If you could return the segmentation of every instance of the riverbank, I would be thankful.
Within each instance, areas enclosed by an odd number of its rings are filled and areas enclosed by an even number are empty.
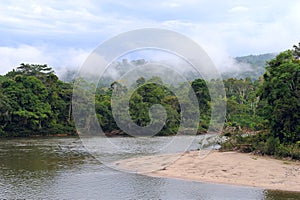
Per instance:
[[[152,168],[155,169],[161,168],[160,169],[152,172],[142,174],[150,176],[183,179],[204,182],[240,185],[258,187],[266,189],[278,190],[295,191],[300,192],[300,162],[279,160],[268,157],[254,155],[250,154],[234,152],[226,152],[212,151],[205,157],[201,156],[201,151],[191,151],[183,154],[180,158],[168,165],[164,166],[167,160],[178,157],[178,154],[168,155],[150,156],[119,161],[117,165],[124,169],[139,169],[140,172],[147,171]]]

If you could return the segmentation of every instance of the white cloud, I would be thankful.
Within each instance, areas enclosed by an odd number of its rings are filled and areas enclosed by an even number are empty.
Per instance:
[[[26,45],[19,45],[21,46],[15,48],[13,47],[0,47],[0,54],[2,59],[0,61],[1,70],[0,72],[1,74],[5,73],[19,65],[21,63],[28,63],[26,62],[35,63],[44,63],[42,64],[49,62],[48,58],[44,55],[43,55],[42,51],[34,47],[33,47]]]
[[[0,56],[0,73],[6,73],[13,66],[18,66],[21,62],[36,63],[47,63],[61,70],[65,67],[79,66],[90,51],[103,41],[117,34],[134,29],[147,27],[166,28],[179,32],[190,37],[206,48],[209,54],[218,66],[229,62],[227,57],[281,51],[291,47],[300,41],[300,28],[299,24],[300,14],[300,1],[293,1],[283,2],[279,0],[261,1],[257,0],[247,1],[228,0],[228,1],[195,0],[139,1],[133,3],[128,1],[99,1],[91,0],[85,1],[77,0],[55,1],[44,1],[30,0],[25,2],[19,1],[0,2],[0,21],[1,25]]]
[[[43,46],[37,46],[21,45],[17,47],[0,47],[0,54],[2,58],[0,61],[0,74],[4,74],[20,65],[20,63],[39,64],[47,64],[51,67],[53,67],[57,74],[63,73],[68,69],[78,69],[86,59],[90,52],[89,50],[77,49],[70,48],[64,49],[59,49],[55,47]]]
[[[245,12],[249,10],[249,8],[244,6],[237,6],[235,7],[234,7],[230,9],[229,10],[228,12],[232,13],[241,12]]]
[[[163,2],[162,5],[163,7],[176,8],[180,7],[181,5],[179,3],[173,2]]]
[[[240,70],[250,69],[250,66],[247,64],[238,63],[235,59],[224,50],[224,48],[215,46],[213,45],[206,45],[203,47],[210,57],[218,70],[220,73],[237,72],[242,71]]]

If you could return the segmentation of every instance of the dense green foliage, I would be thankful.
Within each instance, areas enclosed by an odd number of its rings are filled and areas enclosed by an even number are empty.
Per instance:
[[[47,65],[34,65],[22,64],[17,69],[12,71],[1,77],[0,82],[1,85],[0,90],[1,101],[0,102],[0,136],[19,136],[44,135],[62,133],[74,134],[75,130],[71,118],[71,105],[72,85],[58,80],[58,78]]]
[[[266,101],[266,105],[264,108],[265,113],[265,117],[269,120],[269,125],[271,129],[271,132],[274,137],[279,138],[280,142],[295,142],[300,141],[300,79],[300,63],[299,56],[295,56],[294,53],[295,51],[288,50],[280,54],[274,59],[269,62],[264,75],[264,82],[261,89],[260,95],[262,101]]]
[[[116,93],[120,93],[132,90],[134,91],[129,99],[129,112],[132,120],[139,126],[145,126],[149,125],[150,121],[149,111],[151,107],[156,104],[162,105],[165,108],[167,116],[166,122],[162,129],[157,135],[172,135],[177,133],[181,118],[181,110],[179,102],[176,96],[169,88],[171,86],[165,85],[159,77],[153,77],[148,80],[146,80],[142,77],[137,80],[133,88],[127,88],[115,81],[109,88],[103,87],[97,89],[95,106],[98,119],[103,131],[110,132],[115,130],[121,131],[115,122],[112,115],[111,104],[112,92],[114,89]],[[191,84],[199,101],[199,107],[201,116],[199,120],[199,128],[198,133],[205,132],[208,126],[210,110],[209,103],[210,99],[208,89],[203,79],[196,79]],[[177,87],[172,86],[173,90],[179,93],[185,88],[180,85]],[[195,110],[195,108],[191,108],[185,112],[192,114]],[[125,107],[121,104],[117,110],[121,110]],[[122,97],[125,104],[128,100],[126,97]],[[126,121],[128,120],[125,116],[121,121]],[[139,89],[134,90],[136,85]],[[161,84],[154,84],[159,83]]]
[[[230,78],[223,80],[226,92],[227,110],[225,124],[224,135],[229,136],[227,142],[222,144],[222,149],[237,149],[243,151],[254,151],[258,153],[281,156],[288,156],[298,159],[300,158],[300,72],[300,46],[294,46],[294,49],[283,52],[266,63],[266,73],[257,80],[252,77],[240,79]],[[59,134],[77,134],[72,117],[72,98],[73,84],[61,81],[47,65],[39,65],[21,64],[18,68],[0,77],[0,137],[6,137]],[[108,85],[108,79],[100,81],[96,88],[95,101],[95,107],[86,104],[86,110],[95,108],[98,121],[103,130],[109,135],[126,134],[121,131],[113,117],[111,105],[113,93],[120,94],[132,91],[132,95],[128,97],[120,95],[124,102],[129,102],[129,114],[134,123],[142,127],[149,125],[150,121],[149,109],[156,104],[162,105],[166,109],[167,118],[162,129],[157,135],[171,135],[177,133],[180,123],[185,120],[182,116],[180,102],[174,93],[191,94],[183,85],[167,85],[158,77],[145,78],[139,77],[131,87],[127,88],[119,82],[114,82]],[[205,133],[209,126],[212,106],[216,106],[211,102],[210,93],[215,91],[208,91],[207,84],[218,84],[222,80],[213,80],[206,82],[201,79],[194,79],[190,84],[197,98],[200,112],[198,134]],[[89,126],[93,123],[91,119],[81,119],[80,123]],[[262,58],[252,61],[252,57],[242,58],[248,62],[260,62]],[[185,111],[192,115],[196,109],[192,107]],[[86,91],[82,90],[81,98],[88,98]],[[129,119],[125,116],[119,116],[124,123]],[[185,99],[181,99],[183,103],[190,100],[188,95]],[[121,100],[118,110],[124,109]]]
[[[299,46],[294,46],[294,50],[288,50],[281,53],[273,59],[267,62],[266,72],[263,77],[263,81],[260,85],[257,94],[259,98],[258,106],[260,115],[265,119],[265,131],[254,135],[246,135],[237,131],[228,141],[223,144],[223,149],[238,149],[242,151],[254,151],[258,153],[285,157],[289,156],[295,159],[300,159],[300,52]]]
[[[259,115],[258,111],[259,109],[258,104],[259,102],[256,94],[258,87],[260,83],[260,80],[252,81],[248,78],[244,79],[237,79],[231,78],[224,81],[226,91],[227,101],[227,112],[226,125],[230,127],[235,127],[239,129],[251,130],[253,131],[262,129],[264,125],[264,119]]]

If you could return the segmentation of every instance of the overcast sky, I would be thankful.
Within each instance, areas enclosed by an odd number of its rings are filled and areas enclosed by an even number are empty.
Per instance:
[[[223,63],[230,57],[252,54],[258,54],[272,52],[279,52],[289,48],[300,41],[300,1],[296,0],[283,1],[279,0],[168,0],[135,1],[117,0],[90,0],[38,1],[34,0],[16,1],[0,1],[0,58],[0,74],[4,73],[23,62],[28,63],[46,63],[58,70],[66,69],[71,67],[78,68],[90,52],[102,42],[117,34],[134,29],[150,27],[157,28],[164,28],[176,31],[192,38],[202,46],[212,58],[217,65]]]

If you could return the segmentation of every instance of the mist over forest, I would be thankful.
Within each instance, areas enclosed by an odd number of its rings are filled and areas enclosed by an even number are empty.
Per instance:
[[[276,54],[274,53],[267,53],[265,54],[256,55],[252,55],[237,57],[228,59],[229,61],[224,60],[223,66],[215,66],[219,71],[224,79],[231,78],[241,78],[243,79],[247,77],[251,78],[253,80],[257,79],[264,74],[267,61],[275,58]],[[112,81],[119,75],[123,73],[132,68],[132,66],[141,66],[152,61],[143,58],[137,59],[139,58],[132,60],[125,59],[116,61],[109,66],[109,70],[106,74],[105,79],[107,79],[102,82],[109,85],[111,80]],[[61,80],[68,82],[72,82],[72,79],[77,75],[77,69],[68,69],[58,74]],[[171,62],[168,60],[160,60],[160,63],[170,64],[170,66],[181,69],[183,66],[188,64],[181,62],[177,61],[175,62]],[[185,71],[185,76],[188,80],[192,80],[199,77],[195,76],[192,70],[188,71]]]
[[[177,133],[188,134],[190,130],[188,124],[198,127],[196,133],[205,135],[212,125],[210,121],[213,111],[218,108],[219,103],[226,101],[227,109],[223,133],[228,138],[227,142],[221,144],[223,149],[241,149],[241,151],[254,151],[263,154],[299,158],[300,124],[299,110],[299,84],[300,78],[299,47],[295,45],[292,50],[282,52],[276,56],[274,54],[252,55],[235,58],[238,65],[247,67],[222,74],[223,80],[218,79],[205,80],[187,67],[174,66],[172,70],[150,60],[142,59],[129,60],[124,58],[111,64],[98,81],[96,85],[83,77],[76,77],[76,71],[70,71],[63,75],[61,81],[50,66],[35,64],[22,64],[15,69],[0,77],[1,113],[0,119],[1,123],[0,132],[0,137],[27,137],[39,135],[43,136],[60,134],[69,135],[76,135],[80,133],[73,120],[74,106],[84,112],[95,109],[97,117],[96,121],[90,115],[77,119],[76,124],[92,134],[96,122],[100,125],[106,136],[129,136],[126,132],[117,125],[112,109],[113,97],[117,95],[118,104],[116,104],[118,112],[124,110],[129,100],[129,118],[125,112],[118,114],[118,120],[122,120],[124,128],[130,128],[132,123],[142,127],[148,126],[152,119],[150,119],[149,110],[154,105],[159,104],[164,107],[166,116],[158,114],[156,120],[158,124],[166,117],[166,120],[161,129],[156,135],[161,136],[173,135]],[[187,116],[193,116],[196,109],[200,112],[200,117],[195,123],[182,115],[181,101],[189,101],[190,94],[195,94],[199,105],[193,105],[183,109]],[[219,96],[216,101],[211,99],[211,95],[220,93],[215,89],[224,84],[226,97]],[[184,75],[192,88],[184,87],[183,83],[185,79],[174,78],[178,72]],[[72,102],[72,98],[76,98],[85,103]],[[179,129],[179,125],[184,121],[187,126]],[[181,100],[176,94],[186,94]],[[77,83],[82,86],[73,91],[73,85],[79,87]],[[143,76],[143,71],[148,71],[148,75]],[[95,99],[94,106],[90,99]],[[240,134],[250,134],[246,137]],[[176,71],[173,76],[171,70]],[[130,96],[123,95],[129,92]]]

